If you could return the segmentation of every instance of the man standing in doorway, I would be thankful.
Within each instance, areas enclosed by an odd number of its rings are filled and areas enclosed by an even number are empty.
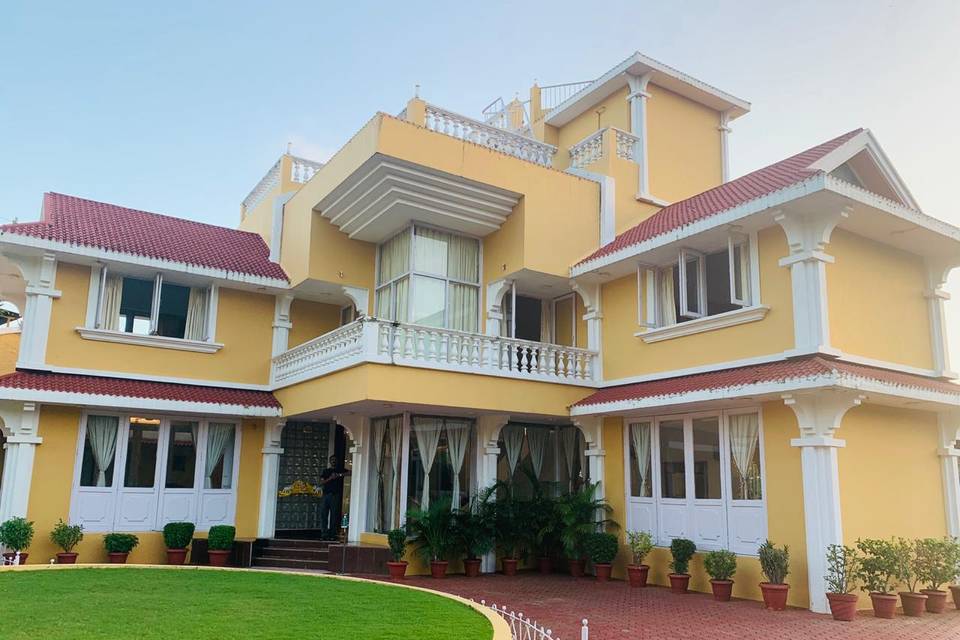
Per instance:
[[[328,540],[336,540],[340,524],[343,488],[343,478],[351,473],[345,469],[335,455],[329,457],[329,466],[321,471],[319,484],[323,487],[323,494],[320,511],[320,522],[322,538]]]

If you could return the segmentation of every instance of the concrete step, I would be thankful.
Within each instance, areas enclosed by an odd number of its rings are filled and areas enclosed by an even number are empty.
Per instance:
[[[257,556],[253,560],[253,567],[266,567],[296,569],[317,570],[328,570],[328,564],[326,560],[310,560],[294,558],[284,558]]]
[[[273,538],[257,541],[263,545],[257,545],[266,548],[288,548],[326,550],[334,542],[328,541],[301,539],[294,539]]]
[[[321,549],[306,548],[284,547],[267,546],[257,550],[257,556],[262,557],[297,559],[321,561],[327,561],[329,554],[329,549],[325,548]]]

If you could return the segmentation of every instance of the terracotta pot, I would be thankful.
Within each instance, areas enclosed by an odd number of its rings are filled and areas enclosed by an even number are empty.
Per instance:
[[[789,588],[789,584],[760,583],[760,585],[765,606],[768,610],[781,611],[785,610]]]
[[[856,617],[858,597],[856,594],[826,593],[826,596],[828,600],[832,615],[834,620],[841,621],[853,621]]]
[[[446,561],[439,561],[435,560],[430,562],[431,574],[433,578],[438,579],[442,579],[446,577],[447,568],[449,563]]]
[[[126,564],[129,553],[127,552],[108,552],[109,563],[114,564]]]
[[[518,559],[512,558],[503,558],[501,561],[504,575],[509,576],[515,576],[517,573]]]
[[[568,560],[568,566],[571,577],[579,578],[584,576],[584,561],[581,559],[574,560],[574,559]]]
[[[56,554],[57,560],[57,564],[76,564],[77,560],[78,554],[73,552],[62,552]]]
[[[946,606],[946,599],[947,595],[946,591],[929,589],[924,589],[920,592],[928,597],[925,603],[926,612],[940,614],[944,613]]]
[[[183,565],[185,562],[187,553],[187,549],[166,549],[167,559],[167,565]]]
[[[599,582],[607,582],[610,578],[612,570],[612,564],[608,563],[594,563],[594,568],[596,576],[596,580]]]
[[[629,583],[631,587],[635,587],[642,588],[647,586],[647,581],[649,569],[649,565],[628,565],[627,570]]]
[[[925,607],[927,596],[921,593],[900,592],[900,597],[904,615],[911,617],[918,617],[923,614]]]
[[[466,577],[478,577],[480,574],[480,570],[481,560],[474,558],[468,558],[463,561]]]
[[[538,567],[539,573],[545,575],[553,573],[553,562],[552,558],[548,557],[539,557],[538,560]]]
[[[231,554],[231,550],[208,550],[209,562],[210,566],[219,567],[227,566]]]
[[[676,594],[686,594],[688,591],[688,586],[690,579],[690,574],[669,574],[669,578],[672,592]]]
[[[960,609],[960,586],[956,585],[952,585],[949,587],[955,607],[955,608]]]
[[[399,580],[404,578],[408,563],[405,561],[388,561],[386,564],[389,572],[390,578],[394,580]]]
[[[879,618],[890,619],[894,618],[897,605],[897,595],[873,592],[870,594],[875,618]]]
[[[732,593],[733,581],[727,580],[719,580],[711,579],[710,582],[714,598],[716,601],[725,602],[729,601]]]

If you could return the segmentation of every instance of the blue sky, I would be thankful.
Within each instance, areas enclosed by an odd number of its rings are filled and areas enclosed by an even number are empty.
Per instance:
[[[239,203],[290,141],[296,154],[325,158],[346,141],[376,110],[398,113],[418,83],[424,98],[470,116],[497,96],[524,95],[535,79],[544,84],[592,79],[637,50],[754,103],[752,113],[733,123],[732,168],[736,176],[861,125],[872,129],[926,212],[960,225],[954,192],[955,146],[960,140],[960,120],[955,115],[960,96],[960,3],[949,0],[757,2],[652,2],[613,0],[602,7],[593,2],[458,3],[46,2],[6,1],[0,14],[0,220],[37,218],[42,192],[51,190],[232,226],[238,222]],[[960,329],[960,300],[951,301],[951,321]],[[956,366],[960,366],[960,333],[952,337]],[[960,273],[955,273],[950,287],[960,299]]]

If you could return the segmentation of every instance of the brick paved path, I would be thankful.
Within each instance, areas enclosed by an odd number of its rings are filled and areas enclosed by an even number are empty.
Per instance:
[[[589,618],[590,640],[647,639],[694,640],[711,639],[764,640],[859,640],[863,639],[898,640],[960,640],[960,613],[949,603],[947,613],[939,615],[927,614],[918,620],[899,615],[893,620],[876,619],[869,613],[861,613],[854,622],[835,622],[829,617],[798,609],[776,612],[765,611],[760,603],[745,600],[717,603],[707,594],[674,595],[664,588],[631,589],[621,580],[598,585],[590,578],[577,579],[560,575],[546,576],[523,574],[514,578],[494,575],[471,579],[454,575],[440,581],[425,577],[407,578],[410,584],[507,606],[550,628],[563,640],[579,640],[580,618]]]

